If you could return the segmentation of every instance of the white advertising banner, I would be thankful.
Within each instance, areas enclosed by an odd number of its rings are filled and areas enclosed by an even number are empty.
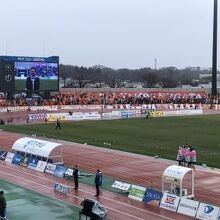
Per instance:
[[[168,210],[176,212],[180,199],[180,197],[166,193],[164,193],[162,199],[160,203],[160,207]]]
[[[105,112],[107,113],[103,113],[102,116],[104,118],[114,118],[121,117],[116,115],[112,112]]]
[[[83,118],[83,113],[81,112],[75,112],[77,113],[72,113],[72,115],[68,114],[65,115],[65,120],[82,120]]]
[[[43,161],[39,160],[41,161],[38,161],[37,166],[35,170],[42,172],[44,172],[47,164],[47,162]]]
[[[8,152],[6,157],[5,161],[11,163],[13,158],[15,154],[10,152]]]
[[[194,109],[196,110],[180,110],[176,111],[176,115],[199,115],[203,114],[203,110],[199,109],[198,110]]]
[[[134,185],[132,185],[129,191],[129,195],[128,197],[135,200],[142,201],[146,190],[146,188],[140,186]]]
[[[203,110],[201,109],[197,109],[195,110],[181,110],[169,111],[165,111],[165,116],[179,116],[194,115],[201,115],[203,114]]]
[[[66,169],[68,170],[66,170],[64,175],[67,176],[73,176],[73,169],[69,168]]]
[[[97,112],[87,112],[89,113],[84,113],[83,115],[83,119],[100,119],[101,117],[101,115]]]
[[[119,181],[115,181],[112,186],[113,188],[118,189],[124,191],[128,191],[131,185],[132,184],[124,183]]]
[[[56,167],[56,165],[54,164],[48,163],[46,167],[45,172],[52,174],[54,174]]]
[[[200,202],[199,208],[197,213],[196,218],[204,220],[217,220],[219,212],[219,207],[214,206],[209,204],[201,203]]]
[[[188,215],[194,217],[195,217],[199,206],[199,202],[197,201],[192,200],[184,198],[183,197],[180,201],[177,212],[183,214]]]
[[[112,111],[112,114],[115,116],[121,117],[121,111]]]
[[[37,120],[41,120],[45,119],[45,114],[43,113],[37,113],[35,114],[29,114],[29,120],[32,121]]]

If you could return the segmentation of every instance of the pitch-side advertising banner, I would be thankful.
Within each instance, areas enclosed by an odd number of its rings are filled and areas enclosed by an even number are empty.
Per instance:
[[[180,197],[170,194],[166,193],[164,193],[162,199],[160,203],[160,207],[168,210],[176,212],[180,199]]]
[[[159,204],[163,195],[163,193],[157,190],[151,188],[147,188],[145,192],[144,199],[143,197],[143,202],[148,204],[153,205],[159,206]]]
[[[5,160],[8,152],[6,151],[0,151],[0,160]]]
[[[15,154],[12,160],[12,163],[15,164],[20,165],[21,162],[23,158],[21,155]]]
[[[64,174],[67,169],[68,168],[60,165],[57,165],[55,170],[54,173],[55,176],[62,178],[64,177]]]
[[[30,157],[28,161],[28,168],[33,169],[35,170],[37,166],[37,164],[39,160],[35,158],[31,157]]]
[[[8,152],[6,157],[5,161],[11,163],[13,158],[15,154],[10,152]]]
[[[66,170],[64,175],[68,177],[74,176],[73,175],[73,169],[69,168],[66,169],[68,170]]]
[[[135,200],[142,201],[146,190],[146,188],[140,186],[134,185],[132,185],[129,191],[129,195],[128,197]]]
[[[218,220],[219,207],[214,206],[209,204],[201,203],[200,202],[199,208],[197,213],[196,218],[203,220]]]
[[[124,183],[119,181],[115,181],[112,186],[114,188],[122,191],[126,191],[124,192],[128,191],[131,185],[132,184]]]
[[[45,172],[52,174],[54,174],[55,168],[56,170],[56,165],[54,164],[48,163],[46,167]]]
[[[150,111],[149,113],[150,117],[164,117],[165,116],[165,112],[161,111]]]
[[[177,212],[185,215],[189,215],[190,216],[195,217],[199,206],[199,202],[197,201],[192,200],[184,198],[183,197],[180,201]]]
[[[66,194],[67,194],[69,189],[68,186],[65,185],[60,183],[55,183],[53,187],[55,192],[56,191]]]
[[[37,164],[36,170],[42,172],[44,172],[47,164],[47,162],[40,160],[39,160]]]
[[[45,118],[45,114],[43,113],[37,113],[35,114],[29,114],[29,120],[31,121],[40,120],[44,120]]]

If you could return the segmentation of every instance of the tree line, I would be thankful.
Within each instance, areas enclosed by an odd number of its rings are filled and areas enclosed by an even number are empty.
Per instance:
[[[99,88],[107,86],[111,88],[118,88],[127,86],[133,83],[143,83],[144,87],[149,88],[159,87],[164,88],[171,88],[180,87],[185,84],[194,86],[198,83],[206,83],[210,81],[210,77],[207,77],[201,80],[200,79],[200,74],[211,74],[211,69],[203,69],[192,67],[188,67],[183,69],[179,69],[175,67],[166,67],[157,69],[153,69],[148,67],[137,69],[127,69],[125,68],[116,70],[111,68],[100,66],[88,67],[90,68],[70,65],[66,65],[60,64],[59,73],[60,71],[60,78],[64,80],[64,87],[81,88],[87,87],[90,85],[95,85],[96,88]]]

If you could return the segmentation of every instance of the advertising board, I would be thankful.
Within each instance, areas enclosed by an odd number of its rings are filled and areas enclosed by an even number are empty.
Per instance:
[[[146,189],[147,188],[135,185],[132,185],[130,189],[129,190],[129,195],[128,197],[135,200],[142,201],[145,193]]]
[[[180,197],[170,194],[166,193],[164,193],[160,203],[160,207],[168,210],[176,212],[177,210],[178,205],[180,200]]]
[[[184,198],[181,198],[178,208],[177,212],[183,214],[193,217],[195,217],[199,206],[199,202],[197,201],[192,200]]]
[[[196,217],[197,218],[203,220],[217,220],[217,219],[219,212],[219,207],[214,206],[209,204],[204,203],[200,203]]]

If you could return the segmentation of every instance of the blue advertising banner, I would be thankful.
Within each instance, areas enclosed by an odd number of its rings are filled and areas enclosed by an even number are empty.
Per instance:
[[[43,113],[39,113],[37,114],[29,114],[29,120],[44,120],[45,118],[45,114]]]
[[[121,117],[129,117],[133,116],[133,112],[122,111],[121,113]]]
[[[8,152],[6,151],[0,151],[0,160],[5,160],[6,157]]]
[[[38,159],[32,157],[28,159],[28,168],[35,169],[37,167]]]
[[[21,165],[27,167],[29,160],[28,162],[28,157],[26,156],[24,156],[20,164]]]
[[[146,203],[159,206],[159,204],[163,195],[162,192],[159,191],[151,188],[147,188],[144,195],[143,202]]]
[[[12,160],[12,163],[19,165],[20,165],[21,162],[23,158],[21,155],[15,154]]]
[[[54,173],[55,176],[63,178],[66,170],[67,170],[67,167],[61,166],[62,165],[57,165],[55,170]]]

